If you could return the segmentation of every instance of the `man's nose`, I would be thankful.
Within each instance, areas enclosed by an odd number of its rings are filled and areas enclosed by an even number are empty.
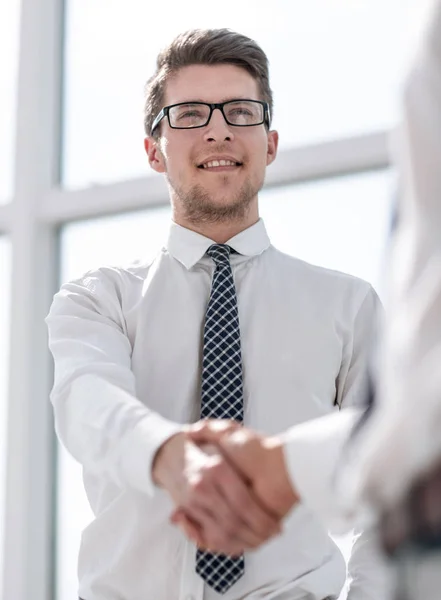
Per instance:
[[[234,135],[232,131],[232,126],[228,125],[220,109],[214,109],[212,113],[211,118],[205,129],[204,135],[205,141],[222,141],[227,140],[231,141],[234,139]]]

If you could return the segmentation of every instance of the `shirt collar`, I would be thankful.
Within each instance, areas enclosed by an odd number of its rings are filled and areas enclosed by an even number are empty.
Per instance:
[[[188,269],[192,268],[195,264],[201,260],[210,246],[216,242],[200,234],[179,225],[173,222],[170,228],[168,239],[166,246],[168,252]],[[263,222],[260,218],[256,223],[233,237],[225,243],[230,246],[240,254],[249,257],[256,256],[264,252],[270,245],[270,241]]]

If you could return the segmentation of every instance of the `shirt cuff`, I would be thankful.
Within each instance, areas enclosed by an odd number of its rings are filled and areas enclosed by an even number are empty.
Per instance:
[[[154,482],[152,476],[152,467],[154,458],[161,445],[174,435],[182,431],[182,424],[177,423],[170,421],[155,413],[151,413],[145,417],[138,423],[124,442],[127,447],[127,452],[122,449],[122,456],[129,462],[122,467],[128,478],[131,485],[142,492],[152,496],[160,489]]]
[[[293,487],[304,504],[310,508],[325,522],[327,526],[337,530],[346,529],[347,525],[342,518],[341,508],[337,493],[334,485],[337,466],[341,458],[343,448],[349,437],[353,427],[360,415],[360,410],[353,408],[349,408],[338,412],[300,424],[290,429],[281,436],[283,444],[286,465]]]

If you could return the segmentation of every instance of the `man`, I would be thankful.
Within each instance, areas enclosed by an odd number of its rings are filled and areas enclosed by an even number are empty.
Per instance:
[[[167,245],[151,263],[123,268],[103,267],[61,287],[46,318],[56,370],[52,398],[58,435],[71,454],[83,465],[85,488],[96,518],[83,533],[79,562],[80,596],[85,600],[200,600],[256,598],[321,600],[337,598],[346,578],[346,564],[323,524],[304,503],[280,524],[287,507],[297,503],[297,493],[289,487],[279,510],[220,452],[191,442],[192,422],[207,418],[234,420],[271,435],[298,423],[297,460],[310,451],[301,434],[304,422],[358,403],[363,394],[367,360],[378,300],[370,285],[351,276],[315,267],[278,252],[270,243],[258,211],[258,193],[263,184],[266,168],[277,156],[278,133],[271,129],[272,98],[266,56],[254,41],[227,30],[192,31],[177,38],[158,58],[157,70],[146,87],[145,148],[151,168],[167,177],[174,217]],[[372,572],[377,558],[365,535],[354,544],[351,600],[379,599],[380,594]],[[174,507],[184,511],[188,521],[203,532],[205,542],[198,550],[169,519]],[[312,468],[324,480],[332,476],[323,458],[320,439],[315,441]],[[217,545],[226,555],[209,552]],[[243,554],[243,548],[260,549]]]
[[[384,548],[401,566],[399,573],[399,600],[439,599],[441,586],[441,369],[441,170],[441,1],[432,3],[423,19],[417,55],[404,86],[401,123],[394,147],[401,183],[397,230],[394,236],[390,284],[391,300],[380,364],[377,400],[370,414],[345,448],[346,465],[339,477],[339,486],[331,485],[327,491],[307,473],[311,459],[306,456],[306,470],[299,469],[296,444],[298,429],[281,436],[264,437],[247,430],[238,431],[228,423],[206,422],[192,428],[192,438],[199,443],[216,443],[250,481],[253,488],[266,504],[281,514],[290,509],[289,487],[326,518],[340,516],[349,520],[369,508],[381,515],[380,527]],[[337,415],[305,424],[303,434],[309,441],[313,450],[316,437],[324,434],[328,442],[326,456],[339,461],[343,438],[350,436],[356,417],[348,414],[345,422]],[[180,510],[173,517],[199,545],[205,545],[204,532]],[[342,501],[338,510],[330,499],[340,489]]]

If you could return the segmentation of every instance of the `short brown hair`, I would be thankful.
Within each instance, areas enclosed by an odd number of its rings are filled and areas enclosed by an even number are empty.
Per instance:
[[[269,82],[269,72],[267,56],[255,41],[239,33],[224,29],[191,30],[177,36],[157,57],[156,72],[148,81],[145,87],[144,126],[146,135],[150,137],[152,122],[163,106],[166,81],[183,67],[198,64],[210,65],[225,64],[232,64],[243,68],[254,77],[258,84],[262,100],[268,102],[270,110],[270,119],[272,115],[273,100]]]

